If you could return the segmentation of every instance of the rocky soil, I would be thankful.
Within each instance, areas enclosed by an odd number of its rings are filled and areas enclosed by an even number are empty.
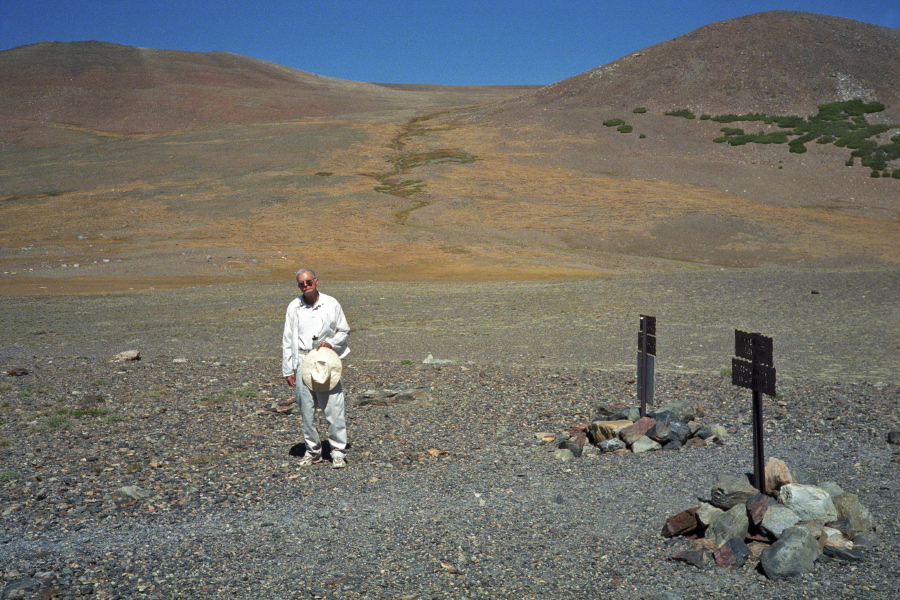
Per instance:
[[[888,332],[896,283],[886,274],[731,274],[664,275],[646,282],[626,278],[475,286],[387,286],[383,284],[331,284],[356,327],[344,374],[352,446],[346,470],[296,467],[301,425],[278,373],[277,346],[283,308],[294,291],[286,286],[228,286],[95,297],[2,298],[4,329],[0,341],[0,598],[10,598],[536,598],[694,599],[732,597],[769,599],[893,598],[900,589],[900,505],[896,469],[900,454],[886,436],[898,427],[898,389]],[[766,401],[766,453],[859,496],[877,520],[881,543],[858,565],[823,558],[809,575],[770,581],[751,564],[739,569],[699,569],[669,559],[690,542],[660,535],[665,518],[708,497],[717,477],[753,469],[750,392],[732,386],[726,373],[738,302],[764,280],[768,290],[738,326],[758,329],[775,339],[780,394]],[[723,424],[730,433],[722,445],[638,454],[605,455],[589,446],[582,457],[562,463],[536,435],[592,420],[598,404],[635,404],[633,352],[639,310],[657,312],[661,368],[657,390],[658,401],[689,399],[700,405],[704,422]],[[371,402],[373,389],[419,389],[409,402]],[[811,312],[826,326],[791,335],[795,322]],[[117,352],[141,348],[140,361],[111,362]],[[634,298],[667,290],[666,302],[642,304]]]

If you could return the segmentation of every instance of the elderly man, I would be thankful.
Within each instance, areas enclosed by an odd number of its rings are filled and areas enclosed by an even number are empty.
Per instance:
[[[296,273],[297,283],[302,292],[300,296],[292,301],[287,308],[282,343],[283,356],[282,373],[288,386],[295,390],[295,397],[300,407],[302,418],[302,428],[307,450],[300,462],[300,466],[307,467],[322,461],[322,446],[314,418],[314,410],[317,405],[322,408],[328,423],[328,439],[331,447],[332,465],[335,469],[346,467],[347,432],[346,428],[343,390],[340,382],[328,392],[316,392],[305,385],[301,377],[301,368],[305,355],[314,349],[331,348],[342,358],[349,353],[348,344],[349,327],[340,305],[336,299],[318,291],[318,279],[312,270],[304,268]]]

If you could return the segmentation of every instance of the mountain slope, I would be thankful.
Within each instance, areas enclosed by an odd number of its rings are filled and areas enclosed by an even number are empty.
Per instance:
[[[137,48],[93,41],[65,43],[45,42],[0,52],[0,122],[13,129],[38,124],[60,124],[120,133],[154,133],[205,128],[221,124],[238,124],[378,111],[393,111],[416,106],[445,91],[443,87],[419,93],[377,84],[334,79],[243,56],[221,52],[204,53]],[[530,87],[485,87],[473,95],[472,104],[483,100],[479,94],[488,93],[488,100],[507,98]]]
[[[552,104],[567,106],[604,106],[631,109],[640,106],[656,112],[687,108],[699,115],[758,112],[770,114],[811,114],[819,104],[855,98],[879,101],[888,106],[885,116],[900,122],[900,30],[824,15],[786,11],[771,11],[711,24],[546,87],[529,96],[528,101],[541,105]]]

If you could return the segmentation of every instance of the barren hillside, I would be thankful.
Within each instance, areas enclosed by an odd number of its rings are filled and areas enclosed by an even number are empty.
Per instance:
[[[811,115],[820,104],[856,98],[880,101],[888,107],[884,117],[900,123],[900,30],[863,23],[843,18],[791,11],[771,11],[711,24],[543,88],[521,100],[539,105],[560,105],[568,107],[604,107],[628,109],[641,106],[658,113],[680,109],[691,109],[697,114],[758,113]]]
[[[898,31],[830,17],[777,11],[714,24],[547,87],[393,85],[340,81],[226,53],[203,54],[131,48],[96,42],[37,44],[0,53],[0,293],[70,293],[274,279],[289,276],[299,262],[316,265],[332,278],[391,280],[501,280],[589,276],[633,271],[726,268],[890,268],[897,265],[900,179],[870,177],[867,167],[845,167],[850,149],[810,142],[806,154],[791,153],[785,144],[716,145],[722,123],[663,115],[675,107],[706,113],[810,113],[818,103],[853,98],[883,102],[887,109],[867,116],[871,122],[897,122],[900,53]],[[628,124],[627,132],[606,124],[615,118]],[[896,129],[881,134],[879,144],[900,131]],[[741,125],[771,131],[774,124]]]

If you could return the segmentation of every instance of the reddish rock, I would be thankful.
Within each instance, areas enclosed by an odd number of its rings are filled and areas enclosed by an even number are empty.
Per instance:
[[[756,494],[748,499],[746,504],[751,524],[758,527],[762,522],[769,505],[773,500],[772,498],[764,494]]]
[[[647,416],[641,418],[633,424],[621,429],[618,434],[620,439],[630,446],[636,441],[642,437],[656,424],[656,420]]]
[[[667,538],[683,535],[687,535],[697,530],[700,524],[697,518],[697,507],[692,507],[666,519],[666,521],[662,531],[662,535]]]
[[[741,540],[737,538],[731,538],[719,547],[713,553],[713,557],[717,565],[721,567],[740,567],[744,565],[751,553],[749,547]]]

